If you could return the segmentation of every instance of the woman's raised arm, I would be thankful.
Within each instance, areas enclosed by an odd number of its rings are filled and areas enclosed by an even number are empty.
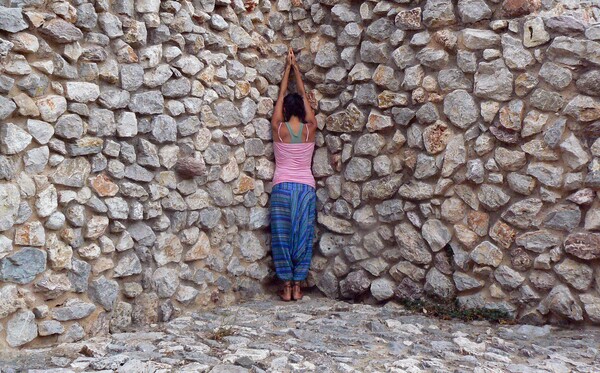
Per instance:
[[[288,83],[292,62],[291,56],[293,52],[290,47],[286,61],[287,61],[285,70],[283,78],[281,82],[280,87],[278,98],[275,106],[271,122],[272,126],[277,126],[284,120],[283,107],[283,103],[288,87]]]
[[[294,71],[298,93],[302,96],[305,110],[306,114],[305,121],[314,125],[317,125],[317,121],[306,92],[305,89],[301,74],[297,65],[295,56],[292,51],[291,61],[292,67]]]

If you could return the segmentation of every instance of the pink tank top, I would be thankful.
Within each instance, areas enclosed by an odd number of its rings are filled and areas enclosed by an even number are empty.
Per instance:
[[[278,142],[273,142],[276,164],[273,181],[273,185],[285,182],[294,182],[308,185],[315,188],[315,180],[311,169],[312,159],[315,143],[296,143],[294,144]]]

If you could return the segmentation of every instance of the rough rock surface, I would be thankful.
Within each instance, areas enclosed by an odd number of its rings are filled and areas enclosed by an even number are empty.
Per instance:
[[[246,373],[256,371],[397,371],[428,372],[430,366],[443,371],[470,370],[541,372],[594,371],[597,366],[596,357],[587,350],[600,342],[600,333],[591,327],[582,337],[580,330],[548,326],[491,324],[487,322],[465,322],[438,319],[409,312],[392,301],[382,307],[359,304],[349,304],[311,296],[299,303],[285,304],[276,300],[258,301],[183,315],[159,327],[145,326],[130,332],[115,332],[111,335],[99,335],[92,340],[63,343],[59,348],[0,351],[0,369],[8,371],[57,372],[77,371],[81,367],[90,372],[178,371],[183,372]],[[460,301],[477,304],[482,298],[466,297]],[[122,319],[131,318],[131,309],[122,308]],[[430,353],[432,349],[444,349],[443,357]],[[502,302],[489,302],[490,307],[503,308]],[[529,317],[533,321],[538,317],[534,310]],[[593,306],[595,299],[590,297],[587,304]],[[550,350],[554,360],[546,358]],[[287,334],[277,332],[285,327]]]
[[[316,150],[312,169],[316,177],[317,225],[313,263],[305,285],[319,288],[330,296],[377,302],[395,298],[443,298],[472,308],[495,301],[523,322],[598,321],[598,234],[600,227],[600,90],[598,86],[600,58],[600,8],[594,2],[521,0],[471,0],[373,1],[297,0],[255,1],[246,8],[241,0],[160,1],[156,0],[66,1],[0,1],[0,278],[5,286],[16,286],[18,301],[11,295],[0,320],[0,347],[6,346],[15,303],[25,313],[47,305],[47,312],[27,324],[34,339],[33,326],[41,326],[44,334],[63,330],[56,342],[79,340],[106,327],[124,331],[134,323],[168,321],[190,308],[227,305],[268,291],[275,277],[270,249],[269,202],[275,165],[270,120],[284,69],[287,46],[293,46],[317,119]]]

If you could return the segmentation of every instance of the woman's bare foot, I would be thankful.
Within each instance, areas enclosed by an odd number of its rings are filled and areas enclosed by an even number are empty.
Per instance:
[[[303,298],[303,294],[301,288],[300,282],[294,282],[293,288],[292,291],[292,298],[295,300],[300,300]]]
[[[284,288],[280,291],[279,295],[282,300],[287,302],[292,300],[292,285],[290,281],[285,281],[283,287]]]

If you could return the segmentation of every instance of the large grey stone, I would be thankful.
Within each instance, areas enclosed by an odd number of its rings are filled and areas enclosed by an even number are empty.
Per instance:
[[[580,299],[584,306],[586,313],[592,322],[596,323],[600,321],[600,298],[594,296],[589,294],[580,294]]]
[[[174,118],[167,115],[162,115],[162,114],[154,117],[151,125],[152,129],[151,133],[154,140],[159,143],[171,142],[175,142],[177,139],[177,124]]]
[[[368,179],[371,175],[372,171],[372,163],[369,159],[358,157],[353,157],[351,159],[346,167],[344,174],[346,179],[352,181],[364,181]]]
[[[6,123],[1,125],[0,130],[0,151],[5,154],[11,155],[16,154],[22,151],[31,143],[32,137],[29,133],[18,126],[12,123]]]
[[[540,199],[534,198],[528,198],[513,204],[502,214],[502,219],[511,224],[519,228],[524,229],[531,228],[539,224],[539,220],[538,215],[542,208],[543,203]]]
[[[488,19],[492,17],[492,12],[484,0],[458,0],[458,13],[460,16],[463,23],[475,23],[484,19]]]
[[[0,186],[0,211],[4,211],[0,218],[0,231],[4,231],[10,229],[15,223],[21,199],[20,196],[19,189],[15,184],[2,183]]]
[[[14,101],[6,97],[2,96],[0,96],[0,120],[3,120],[7,118],[14,113],[17,108],[17,106]]]
[[[399,175],[391,175],[380,179],[368,181],[364,183],[362,193],[362,198],[365,200],[369,200],[373,199],[378,200],[388,200],[395,194],[402,183],[402,177]]]
[[[384,301],[391,298],[394,294],[394,282],[386,278],[378,278],[371,283],[370,290],[373,297],[379,301]]]
[[[370,288],[371,282],[365,270],[359,270],[350,273],[344,280],[340,281],[340,290],[342,297],[347,298],[353,298],[358,296],[366,292]]]
[[[456,69],[444,69],[439,72],[437,77],[439,86],[443,91],[448,91],[460,89],[471,91],[472,90],[473,84],[471,80],[465,76],[462,70]],[[405,81],[409,77],[405,75]]]
[[[479,109],[473,98],[464,90],[456,90],[447,95],[444,100],[444,114],[447,116],[451,123],[462,129],[466,128],[478,120],[479,116]]]
[[[214,105],[214,111],[221,125],[225,127],[233,127],[242,124],[242,118],[240,112],[236,106],[232,102],[228,101],[223,101]]]
[[[515,150],[515,151],[508,150],[508,149],[503,147],[499,147],[495,149],[494,158],[496,162],[497,162],[501,169],[509,171],[516,171],[523,167],[526,163],[526,154],[523,152]]]
[[[428,248],[426,243],[421,236],[415,229],[413,226],[407,223],[401,223],[394,228],[394,235],[396,239],[396,242],[399,247],[401,256],[412,263],[421,264],[428,264],[432,261],[432,256]]]
[[[128,108],[132,111],[137,113],[146,115],[157,114],[162,114],[164,106],[164,100],[163,96],[160,91],[150,91],[146,92],[133,94],[130,102]]]
[[[251,262],[256,261],[265,257],[267,253],[266,249],[260,241],[256,234],[252,232],[240,232],[240,248],[243,258]]]
[[[368,63],[372,63],[385,64],[390,57],[390,51],[387,43],[374,43],[368,40],[361,42],[360,55],[362,62]]]
[[[452,137],[448,143],[446,149],[442,171],[442,176],[447,177],[451,176],[457,168],[466,163],[467,151],[465,145],[465,138],[461,135],[457,135]]]
[[[66,98],[73,101],[82,103],[86,103],[96,101],[100,95],[100,89],[98,85],[93,83],[83,82],[67,82],[65,92]]]
[[[43,121],[31,119],[27,121],[27,129],[28,131],[38,143],[44,145],[48,143],[54,134],[55,130],[52,125],[48,123]]]
[[[495,245],[488,241],[485,241],[480,244],[471,252],[470,257],[475,263],[482,265],[486,265],[494,267],[498,267],[502,262],[504,256],[502,251]]]
[[[114,276],[118,278],[130,276],[142,273],[142,265],[138,256],[132,251],[128,251],[121,257],[114,268]]]
[[[538,88],[532,94],[530,98],[530,102],[532,106],[542,111],[558,112],[564,107],[566,103],[563,97],[558,93]]]
[[[13,157],[9,157],[0,155],[0,180],[5,180],[9,181],[15,179],[17,172],[16,163],[16,159]],[[0,227],[3,225],[0,223]]]
[[[364,105],[362,106],[371,105],[375,105],[377,101],[377,92],[376,85],[372,83],[364,83],[362,84],[358,84],[354,92],[354,103],[358,105]],[[348,117],[353,116],[353,113],[349,112],[352,106],[349,105],[346,111]],[[355,114],[362,117],[362,112],[356,113]],[[355,126],[362,124],[358,122]]]
[[[435,252],[439,251],[447,245],[452,237],[450,230],[438,219],[429,219],[423,224],[422,228],[422,233],[423,237],[428,243],[431,249]]]
[[[594,276],[594,272],[592,268],[585,264],[567,258],[554,267],[554,272],[565,282],[577,290],[584,291],[590,287]]]
[[[600,119],[600,102],[593,98],[588,96],[581,95],[577,95],[564,107],[563,113],[579,121],[584,122],[589,122],[594,121]]]
[[[502,37],[502,42],[503,54],[506,65],[511,69],[524,70],[535,63],[534,57],[531,52],[524,48],[522,42],[518,39],[511,36],[505,33]]]
[[[551,30],[561,35],[574,35],[583,34],[586,28],[585,23],[575,17],[567,15],[560,15],[556,16],[550,17],[546,20],[546,26]]]
[[[257,62],[256,68],[257,72],[268,80],[268,82],[272,84],[276,84],[280,80],[283,73],[285,69],[285,62],[275,59],[262,59]]]
[[[82,119],[79,115],[75,114],[66,114],[59,117],[57,121],[54,128],[56,135],[62,138],[69,139],[78,139],[82,137],[84,132],[84,124]]]
[[[527,169],[527,173],[537,179],[541,183],[545,185],[550,187],[557,188],[562,185],[563,177],[563,171],[562,167],[553,165],[548,163],[538,162],[533,162],[528,165]]]
[[[49,262],[52,269],[57,270],[66,268],[70,269],[72,266],[72,261],[73,251],[71,247],[59,239],[56,234],[50,234],[46,242],[48,257]]]
[[[90,282],[88,293],[91,299],[95,302],[99,304],[107,311],[111,311],[117,299],[119,292],[119,285],[116,281],[107,279],[103,275],[99,278],[94,280]]]
[[[566,317],[574,321],[579,321],[583,320],[583,311],[581,307],[575,299],[567,286],[561,284],[555,286],[546,297],[542,301],[538,307],[538,310],[543,314],[547,314],[551,312],[559,316]]]
[[[550,40],[550,35],[545,29],[544,20],[540,17],[532,17],[525,22],[524,25],[525,32],[523,34],[523,42],[525,46],[529,48],[538,46],[544,44]]]
[[[113,111],[106,109],[92,109],[90,115],[88,126],[88,133],[96,135],[100,137],[109,136],[113,136],[116,131],[116,124],[114,115]]]
[[[0,280],[10,282],[21,284],[26,284],[32,282],[38,274],[42,273],[46,268],[47,253],[44,251],[29,247],[27,247],[6,257],[0,261]]]
[[[517,236],[516,241],[516,245],[522,246],[526,249],[537,253],[541,253],[550,248],[560,244],[562,240],[561,241],[561,237],[547,230],[537,230],[539,231],[529,232]]]
[[[75,42],[83,38],[83,34],[82,31],[72,24],[67,22],[60,18],[56,18],[49,21],[45,22],[40,29],[40,33],[48,38],[54,42],[64,44]]]
[[[25,310],[18,313],[7,322],[6,331],[6,340],[11,347],[19,347],[35,339],[38,335],[38,329],[33,312]]]
[[[31,97],[35,98],[44,96],[47,92],[47,89],[50,83],[49,79],[45,75],[36,73],[35,72],[21,79],[17,82],[17,86],[25,93]]]
[[[53,183],[73,187],[83,187],[91,170],[91,165],[85,158],[80,157],[67,159],[62,162],[54,173],[50,177]]]
[[[88,279],[91,272],[91,265],[84,261],[80,260],[76,258],[72,258],[72,267],[69,273],[68,272],[68,277],[72,285],[74,292],[81,293],[87,291],[88,287]]]
[[[398,195],[406,199],[419,201],[422,200],[426,200],[432,198],[434,191],[432,185],[419,181],[415,182],[409,181],[411,182],[405,183],[401,186],[398,191]]]
[[[172,234],[163,232],[157,236],[157,239],[154,245],[153,251],[153,255],[155,260],[159,266],[163,266],[171,262],[177,262],[181,261],[183,247],[178,237]]]
[[[500,187],[493,185],[483,184],[480,189],[477,195],[479,200],[485,208],[491,211],[496,211],[509,202],[510,196],[505,193]]]
[[[344,28],[338,37],[338,45],[343,46],[354,46],[359,45],[363,29],[356,23],[348,23]]]
[[[152,276],[152,281],[153,287],[156,291],[158,296],[161,298],[168,298],[174,295],[179,285],[179,279],[177,271],[171,268],[161,267],[154,272]]]
[[[569,232],[578,227],[582,217],[581,209],[576,204],[561,204],[548,211],[543,219],[543,225],[548,228],[552,229],[561,230]]]
[[[494,272],[494,277],[502,287],[509,289],[514,289],[523,283],[525,279],[520,273],[505,265],[500,265]]]
[[[394,29],[394,23],[386,18],[380,18],[369,25],[366,31],[366,35],[376,40],[382,41],[388,39],[390,35]]]
[[[17,289],[17,285],[6,284],[0,288],[0,318],[3,319],[9,316],[24,306],[24,300],[20,296]]]
[[[427,47],[422,49],[417,53],[416,57],[420,63],[424,66],[437,70],[442,69],[447,65],[449,61],[449,57],[448,53],[444,50],[433,48]]]
[[[484,282],[473,277],[467,274],[459,272],[455,272],[453,275],[453,280],[457,290],[460,292],[478,289],[484,286]]]
[[[578,258],[585,260],[593,260],[600,257],[600,234],[594,233],[581,232],[579,233],[571,233],[566,239],[564,243],[566,252]]]
[[[345,4],[335,4],[331,10],[332,18],[337,21],[344,22],[356,22],[360,20],[359,15],[351,8]],[[280,8],[281,11],[286,8]],[[281,0],[279,3],[281,4]]]
[[[405,69],[410,66],[416,64],[416,54],[412,48],[407,45],[403,45],[393,51],[391,56],[393,60],[397,67],[401,69]]]
[[[578,90],[587,95],[596,96],[600,96],[600,84],[598,84],[600,81],[600,70],[590,70],[580,75],[576,82],[576,87],[577,85]]]
[[[426,280],[424,290],[429,294],[440,299],[446,300],[450,300],[454,297],[456,293],[456,289],[454,284],[452,280],[435,268],[433,268],[426,274]]]
[[[554,88],[558,90],[564,89],[571,83],[572,79],[572,75],[571,71],[552,62],[547,62],[542,65],[539,74],[540,77]]]
[[[438,28],[451,25],[457,22],[454,12],[454,8],[453,1],[449,0],[427,0],[423,9],[423,22],[427,27]]]
[[[39,323],[38,327],[38,331],[40,336],[44,336],[55,335],[64,333],[64,326],[59,322],[55,320],[46,320]]]
[[[65,304],[59,307],[54,308],[51,313],[52,318],[59,321],[68,321],[73,320],[82,319],[90,315],[95,311],[96,307],[94,304],[83,301],[79,299],[73,298],[68,300],[67,300]]]
[[[487,49],[494,48],[499,46],[501,41],[500,35],[490,30],[483,30],[470,28],[466,28],[461,32],[461,36],[466,47],[470,49],[477,50]]]
[[[324,68],[330,68],[338,64],[340,60],[339,53],[335,44],[330,42],[328,42],[321,46],[316,54],[314,63],[318,66]]]
[[[512,98],[513,88],[513,75],[506,67],[502,60],[498,60],[491,62],[481,62],[478,67],[475,77],[475,84],[474,93],[478,97],[501,101],[507,101]]]
[[[12,7],[10,8],[0,5],[0,30],[2,30],[11,33],[16,33],[23,30],[27,29],[29,24],[24,20],[22,12],[22,8],[18,7]]]

